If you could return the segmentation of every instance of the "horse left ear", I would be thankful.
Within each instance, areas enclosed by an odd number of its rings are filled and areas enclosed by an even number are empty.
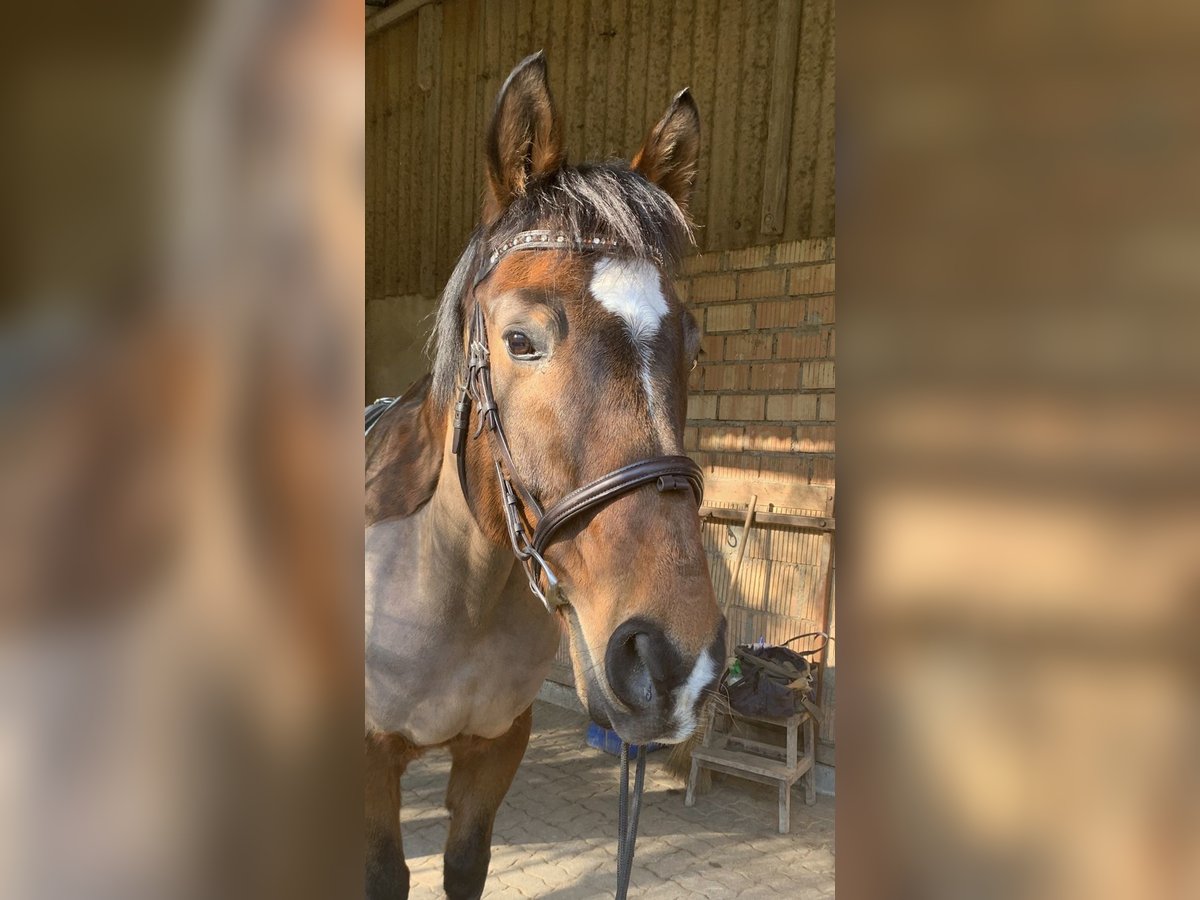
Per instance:
[[[632,168],[668,193],[683,210],[687,209],[697,173],[700,144],[700,120],[698,108],[688,88],[684,88],[673,100],[665,114],[649,133],[641,149],[633,159]]]

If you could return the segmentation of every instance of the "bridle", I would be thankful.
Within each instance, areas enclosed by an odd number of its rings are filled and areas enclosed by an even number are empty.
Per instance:
[[[512,550],[526,572],[530,588],[551,613],[565,604],[558,587],[558,579],[544,559],[544,552],[557,533],[569,522],[652,482],[660,492],[690,489],[699,505],[703,494],[703,471],[688,456],[660,456],[639,460],[612,471],[571,492],[545,510],[516,472],[492,389],[490,360],[484,311],[474,292],[507,253],[522,251],[549,250],[576,252],[621,252],[621,245],[617,241],[572,236],[559,232],[537,230],[523,232],[494,248],[475,274],[471,292],[473,304],[468,334],[468,359],[465,383],[455,408],[453,444],[461,490],[470,508],[466,471],[466,442],[473,405],[478,411],[474,439],[486,431],[501,498],[505,523]],[[533,522],[532,534],[527,534],[525,520]],[[546,578],[546,590],[540,586],[540,575]]]
[[[652,482],[660,492],[690,489],[698,505],[703,499],[703,471],[687,456],[661,456],[637,460],[570,492],[545,510],[517,473],[493,394],[485,316],[475,290],[488,278],[502,258],[511,252],[543,250],[620,253],[620,243],[595,237],[589,239],[546,230],[524,231],[493,249],[476,272],[471,289],[473,307],[469,324],[467,373],[454,414],[453,448],[461,490],[469,508],[471,503],[466,470],[466,443],[473,405],[479,410],[473,438],[486,431],[501,499],[506,528],[513,553],[524,568],[530,588],[552,614],[565,603],[559,591],[558,580],[544,558],[544,551],[559,531],[571,521]],[[636,769],[633,792],[630,799],[629,744],[622,741],[618,843],[617,900],[626,898],[631,875],[645,769],[645,751],[635,747]],[[532,534],[527,534],[525,521],[528,517],[533,523]],[[545,577],[546,589],[541,588],[540,575]]]

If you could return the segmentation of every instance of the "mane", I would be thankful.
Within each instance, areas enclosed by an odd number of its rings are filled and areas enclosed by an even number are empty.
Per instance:
[[[433,355],[431,394],[438,405],[447,405],[457,391],[465,363],[462,342],[466,299],[485,248],[499,244],[525,230],[544,229],[620,242],[629,256],[652,260],[670,274],[675,272],[686,245],[692,241],[691,225],[683,211],[668,194],[621,162],[564,167],[530,184],[525,194],[516,199],[489,230],[480,225],[472,233],[441,294],[435,325],[425,349]]]

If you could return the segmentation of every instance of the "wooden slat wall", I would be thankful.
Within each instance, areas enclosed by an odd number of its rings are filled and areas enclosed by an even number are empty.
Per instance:
[[[753,642],[763,635],[770,644],[777,644],[803,633],[825,628],[824,596],[820,589],[822,569],[826,559],[829,537],[816,532],[781,525],[757,526],[752,530],[738,584],[730,589],[730,574],[736,550],[727,540],[731,532],[737,541],[741,540],[742,526],[731,523],[713,521],[703,525],[704,542],[718,603],[722,603],[732,594],[728,623],[729,645]],[[797,644],[802,650],[809,644]]]
[[[367,37],[367,299],[419,295],[430,297],[442,286],[475,222],[483,188],[482,135],[500,82],[517,61],[540,47],[547,51],[553,91],[565,120],[570,159],[630,158],[677,89],[691,85],[704,122],[700,174],[693,207],[700,250],[731,249],[834,233],[833,0],[557,0],[446,0],[432,4]],[[778,25],[799,21],[800,34],[792,66],[776,66]],[[773,90],[785,97],[790,86],[791,104],[775,101],[776,123],[770,122]],[[768,219],[764,224],[764,183],[769,184]],[[769,160],[765,149],[773,124],[776,133]]]

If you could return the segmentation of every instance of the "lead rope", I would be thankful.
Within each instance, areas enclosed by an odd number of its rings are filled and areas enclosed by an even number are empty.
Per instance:
[[[636,764],[632,809],[629,809],[629,743],[621,742],[621,773],[619,790],[618,821],[617,883],[616,900],[626,900],[631,874],[644,781],[646,756],[639,744],[635,752]]]

